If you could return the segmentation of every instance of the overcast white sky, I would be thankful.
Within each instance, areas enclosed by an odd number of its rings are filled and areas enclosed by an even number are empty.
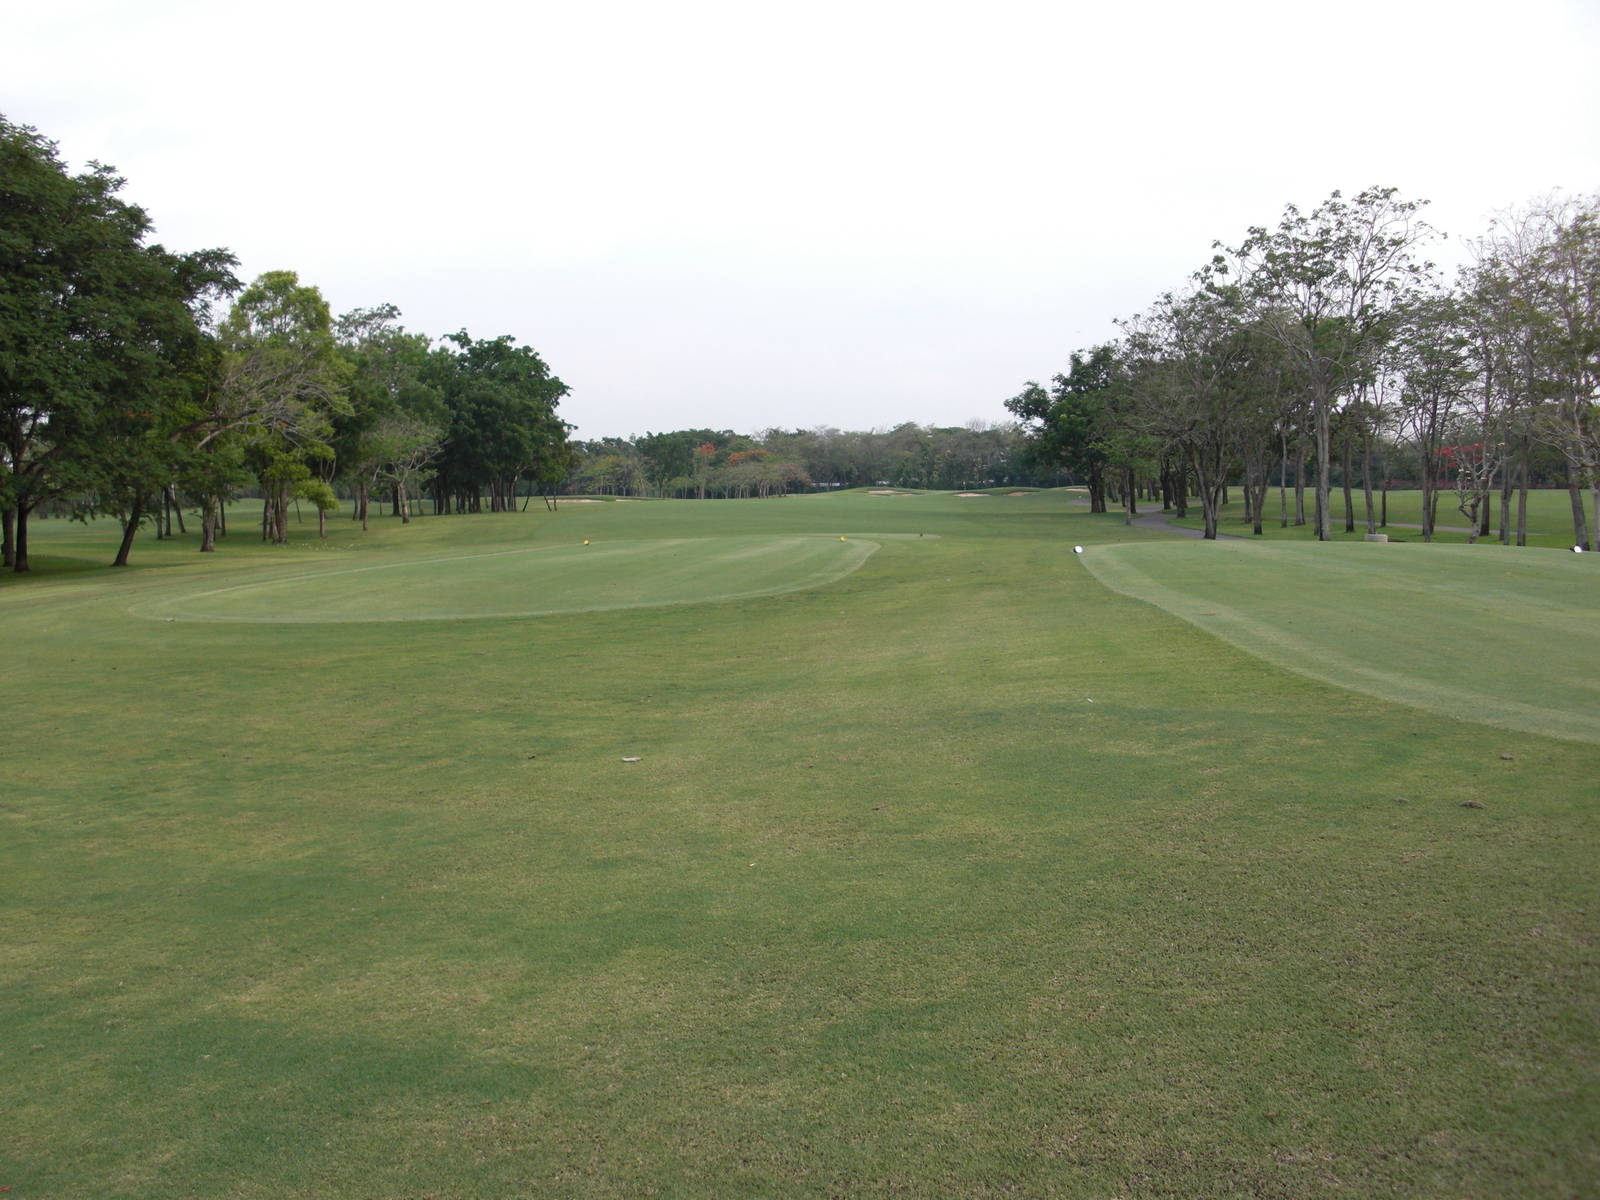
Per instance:
[[[412,330],[513,336],[534,346],[573,389],[561,412],[587,437],[671,429],[997,421],[1025,378],[1048,376],[1207,259],[1211,240],[1237,241],[1249,224],[1273,224],[1284,206],[1381,183],[1432,201],[1431,221],[1456,236],[1480,233],[1492,212],[1556,188],[1588,193],[1600,186],[1600,4],[1593,0],[1349,0],[1337,5],[1230,0],[1178,3],[707,2],[413,3],[0,0],[0,113],[51,136],[74,167],[94,158],[116,165],[169,248],[231,247],[246,277],[285,267],[320,287],[337,311],[393,301]]]

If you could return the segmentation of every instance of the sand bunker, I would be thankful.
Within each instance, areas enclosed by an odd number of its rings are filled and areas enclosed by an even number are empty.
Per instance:
[[[972,492],[963,492],[956,494],[958,498],[988,498],[988,493]]]
[[[883,489],[878,489],[868,492],[872,495],[893,496],[907,496],[912,495],[915,493]]]

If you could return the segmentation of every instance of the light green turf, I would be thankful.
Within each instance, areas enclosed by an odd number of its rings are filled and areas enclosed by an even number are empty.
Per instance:
[[[1317,680],[1459,718],[1600,743],[1600,556],[1531,552],[1489,547],[1225,541],[1101,547],[1083,556],[1082,562],[1102,583],[1126,595],[1151,603],[1261,658]]]
[[[1468,722],[1306,679],[1101,584],[1069,550],[1168,540],[1041,491],[1020,497],[839,495],[728,502],[611,503],[418,520],[294,525],[290,547],[263,546],[242,504],[217,555],[141,538],[130,570],[107,570],[117,533],[109,524],[36,523],[34,578],[0,578],[0,1184],[9,1200],[39,1197],[420,1200],[520,1197],[1050,1197],[1148,1200],[1590,1196],[1600,1175],[1600,975],[1595,954],[1598,745]],[[841,544],[840,535],[880,546],[856,569],[817,586],[741,599],[450,621],[172,621],[137,615],[175,602],[278,615],[317,589],[322,613],[393,603],[451,611],[587,538],[645,576],[692,549]],[[1522,596],[1530,641],[1566,639],[1535,585]],[[1455,652],[1448,625],[1409,620],[1410,654]],[[1566,563],[1527,549],[1531,579]]]
[[[135,615],[186,620],[294,623],[392,621],[526,616],[744,599],[822,586],[858,568],[878,547],[878,542],[840,537],[734,537],[714,539],[576,540],[505,550],[295,573],[221,587],[203,587],[132,606]]]

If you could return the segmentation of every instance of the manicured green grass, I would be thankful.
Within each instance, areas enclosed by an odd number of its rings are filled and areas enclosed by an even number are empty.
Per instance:
[[[43,523],[36,579],[0,581],[7,681],[0,852],[0,1052],[7,1067],[0,1185],[26,1196],[449,1197],[544,1195],[1576,1196],[1598,1178],[1594,821],[1600,747],[1451,718],[1306,679],[1101,584],[1068,549],[1166,540],[1043,493],[976,500],[940,495],[598,505],[350,528],[281,549],[250,542],[245,512],[218,556],[141,542],[131,570],[67,569],[110,558],[111,529]],[[297,604],[290,573],[326,589],[302,615],[338,615],[363,567],[372,605],[401,610],[453,585],[448,558],[540,547],[714,539],[839,541],[880,547],[831,583],[745,599],[466,620],[181,620],[142,614],[236,586],[258,619]]]
[[[1150,545],[1109,547],[1084,556],[1083,562],[1107,587],[1151,603],[1277,665],[1341,687],[1454,716],[1534,732],[1600,743],[1600,556],[1529,552],[1500,546],[1448,546],[1221,541],[1211,544],[1187,541]]]
[[[827,584],[858,568],[879,545],[868,539],[734,536],[722,538],[663,538],[651,540],[549,540],[516,548],[274,573],[272,577],[217,587],[176,586],[163,596],[136,604],[130,611],[154,618],[258,622],[403,621],[541,615],[752,598]]]

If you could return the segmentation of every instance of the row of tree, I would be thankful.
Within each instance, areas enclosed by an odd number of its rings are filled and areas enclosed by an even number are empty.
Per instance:
[[[1214,245],[1214,256],[1178,291],[1162,294],[1145,312],[1119,322],[1122,338],[1074,354],[1048,387],[1032,382],[1006,404],[1026,424],[1036,456],[1069,469],[1088,484],[1097,512],[1117,497],[1130,508],[1142,492],[1182,508],[1192,492],[1202,505],[1206,537],[1216,537],[1218,511],[1230,484],[1241,487],[1248,519],[1259,534],[1273,481],[1277,481],[1280,524],[1293,522],[1306,524],[1308,474],[1316,537],[1329,539],[1334,472],[1343,479],[1347,531],[1354,531],[1353,481],[1361,479],[1368,532],[1376,529],[1375,466],[1389,479],[1400,453],[1412,458],[1408,475],[1424,490],[1424,539],[1432,540],[1440,491],[1450,490],[1475,537],[1488,532],[1497,509],[1500,540],[1525,545],[1527,490],[1552,469],[1571,494],[1575,541],[1586,548],[1600,543],[1600,199],[1548,199],[1500,218],[1485,236],[1470,243],[1471,260],[1447,286],[1424,254],[1438,234],[1421,217],[1423,203],[1401,199],[1394,188],[1372,188],[1350,199],[1337,193],[1307,214],[1290,205],[1275,228],[1253,227],[1237,246]],[[1593,537],[1585,521],[1582,488],[1595,493]]]
[[[702,498],[738,498],[877,485],[922,489],[949,489],[1018,485],[1053,486],[1067,481],[1065,467],[1032,457],[1019,425],[974,423],[961,427],[939,427],[905,423],[888,430],[844,431],[833,428],[770,430],[751,436],[724,430],[695,429],[576,443],[581,457],[568,485],[571,490],[587,493]]]
[[[119,197],[124,181],[100,163],[71,174],[49,140],[0,116],[0,533],[5,567],[28,571],[30,516],[46,504],[81,516],[114,515],[123,525],[117,564],[125,564],[137,530],[149,522],[164,534],[188,506],[200,513],[202,551],[214,550],[227,500],[249,486],[263,497],[261,537],[284,542],[290,504],[305,499],[324,514],[336,505],[336,488],[355,498],[355,515],[365,523],[371,493],[390,495],[400,519],[409,521],[411,498],[428,486],[438,513],[506,509],[521,490],[554,492],[577,460],[555,408],[567,390],[535,351],[508,336],[474,340],[464,330],[436,342],[402,327],[393,305],[356,310],[335,319],[320,292],[288,271],[269,272],[243,288],[226,249],[176,254],[148,241],[152,224],[143,210]]]

